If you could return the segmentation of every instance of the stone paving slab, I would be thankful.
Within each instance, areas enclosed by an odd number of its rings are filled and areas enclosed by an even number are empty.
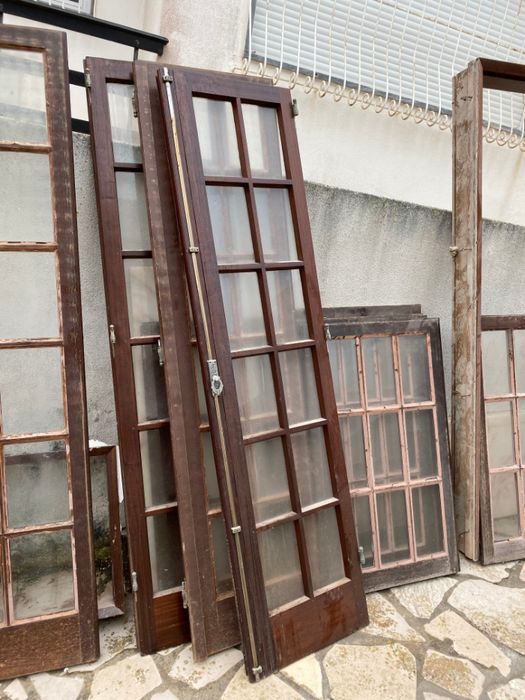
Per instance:
[[[485,567],[463,560],[461,572],[455,576],[401,587],[368,596],[371,625],[257,684],[248,683],[244,671],[241,651],[235,649],[219,654],[202,664],[193,663],[190,644],[142,657],[136,650],[132,620],[117,619],[100,624],[102,656],[97,663],[0,683],[0,700],[325,700],[441,700],[448,698],[503,700],[525,700],[525,563],[521,562]]]

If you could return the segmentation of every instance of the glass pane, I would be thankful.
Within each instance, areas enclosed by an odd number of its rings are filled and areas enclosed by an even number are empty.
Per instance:
[[[363,552],[365,561],[363,568],[374,566],[374,551],[372,529],[371,522],[370,505],[368,496],[353,497],[352,502],[357,535],[358,545],[363,548]]]
[[[503,472],[491,474],[491,493],[492,513],[494,532],[494,541],[501,541],[520,536],[519,515],[519,506],[517,489],[516,472]]]
[[[107,85],[114,161],[118,163],[122,162],[141,163],[140,137],[138,127],[138,119],[134,117],[132,101],[134,86],[125,84],[111,83]]]
[[[406,411],[405,416],[409,464],[411,479],[417,479],[426,478],[437,476],[438,469],[437,465],[436,438],[434,424],[434,415],[432,410],[412,411]]]
[[[335,393],[337,405],[339,409],[350,409],[359,408],[361,404],[360,399],[358,371],[355,339],[349,337],[348,339],[332,340],[327,343],[329,354]]]
[[[9,540],[9,544],[12,574],[14,608],[15,618],[19,620],[75,609],[73,579],[72,546],[70,530],[20,536]]]
[[[196,381],[200,418],[201,424],[208,424],[208,416],[201,368],[198,350],[195,346],[193,355],[194,359]]]
[[[512,406],[511,401],[485,402],[485,417],[489,468],[509,466],[516,464],[514,445]]]
[[[49,159],[48,154],[41,154],[0,151],[0,200],[3,204],[2,209],[2,231],[0,239],[9,242],[49,242],[54,240],[54,229]]]
[[[391,337],[368,337],[361,340],[361,344],[364,360],[365,382],[368,405],[373,406],[397,403]]]
[[[345,578],[345,574],[341,548],[340,537],[335,508],[321,510],[304,519],[305,536],[314,590],[317,590],[341,580]]]
[[[229,187],[207,186],[207,195],[216,255],[218,265],[246,263],[254,262],[254,255],[245,192],[243,188],[235,187]]]
[[[267,278],[276,339],[278,344],[308,339],[309,335],[301,278],[299,270],[283,270],[267,273]]]
[[[2,567],[0,567],[0,627],[5,624],[5,606],[4,602],[5,598],[5,581]]]
[[[15,141],[27,143],[48,143],[43,53],[36,51],[24,51],[13,49],[0,48],[0,141]]]
[[[396,491],[376,494],[377,513],[379,526],[379,536],[381,559],[382,563],[386,564],[406,559],[410,557],[407,517],[406,504],[404,491]]]
[[[98,606],[99,608],[114,605],[112,566],[112,540],[113,534],[109,514],[109,507],[107,463],[105,455],[90,456],[90,466],[94,539],[95,570]]]
[[[279,428],[274,385],[269,356],[264,355],[235,359],[233,365],[243,436],[274,430]]]
[[[0,252],[0,338],[31,338],[56,337],[60,335],[57,302],[57,289],[54,253],[20,252]]]
[[[136,337],[152,335],[158,335],[160,331],[157,301],[152,259],[125,259],[124,264],[130,331],[131,337]]]
[[[154,594],[177,587],[181,586],[184,576],[182,554],[178,516],[176,511],[171,511],[163,514],[147,517],[147,527],[153,590]]]
[[[233,351],[261,346],[267,344],[257,273],[253,272],[246,272],[242,273],[221,274],[220,278],[223,302],[231,349]]]
[[[204,174],[208,175],[229,176],[240,176],[241,172],[237,139],[233,114],[232,103],[221,100],[211,100],[206,98],[194,97],[193,104]]]
[[[209,509],[220,509],[221,505],[217,477],[215,460],[214,457],[210,432],[205,432],[201,434],[201,440],[206,478],[206,483]]]
[[[62,384],[61,350],[55,347],[39,348],[9,349],[0,350],[0,405],[2,410],[3,434],[41,433],[63,430],[65,426]]]
[[[482,352],[483,384],[485,396],[507,394],[511,393],[509,358],[509,352],[506,331],[487,331],[482,333]]]
[[[289,424],[292,425],[316,419],[321,417],[311,348],[307,348],[278,353],[284,388]]]
[[[376,485],[399,482],[404,480],[399,425],[399,417],[397,412],[375,415],[370,415],[371,454],[375,481]]]
[[[406,403],[431,401],[432,397],[429,370],[429,362],[427,348],[427,339],[425,335],[400,335],[398,339],[401,367],[403,396]]]
[[[291,439],[301,504],[303,508],[333,497],[333,491],[327,455],[323,427],[312,430],[292,434]]]
[[[172,458],[170,432],[168,427],[158,429],[139,432],[145,502],[146,508],[171,503],[176,500],[176,494]]]
[[[349,484],[351,489],[362,488],[368,486],[363,424],[361,416],[340,416],[339,420]]]
[[[290,523],[259,532],[258,537],[259,547],[265,584],[267,601],[269,609],[273,610],[302,597],[304,593],[300,563],[294,525]]]
[[[525,393],[525,330],[517,330],[513,332],[514,348],[514,361],[515,369],[516,389],[517,393]]]
[[[150,250],[151,246],[145,192],[144,174],[137,172],[115,172],[117,192],[122,249],[135,251]]]
[[[211,527],[215,565],[216,591],[218,595],[229,593],[233,591],[233,583],[226,537],[225,523],[222,517],[211,518]]]
[[[266,262],[287,261],[293,261],[298,259],[297,249],[289,199],[288,190],[277,188],[261,188],[257,187],[254,191],[264,258]]]
[[[252,177],[277,178],[282,178],[286,177],[276,109],[272,107],[266,107],[249,104],[243,104],[242,109],[247,141],[251,172]]]
[[[168,412],[163,368],[160,366],[157,345],[142,345],[132,347],[132,352],[138,420],[140,422],[159,419],[168,417]]]
[[[439,486],[436,484],[431,486],[412,489],[412,503],[414,520],[416,543],[417,556],[424,556],[444,551],[443,523],[441,507],[441,499]]]
[[[8,527],[14,528],[66,521],[70,519],[68,478],[65,444],[61,441],[8,445],[4,447],[6,485],[7,485]]]
[[[519,428],[519,432],[521,441],[521,460],[522,466],[525,465],[525,400],[523,399],[518,400]]]
[[[247,445],[245,449],[247,462],[251,493],[257,523],[292,512],[282,440],[279,437],[271,440]]]

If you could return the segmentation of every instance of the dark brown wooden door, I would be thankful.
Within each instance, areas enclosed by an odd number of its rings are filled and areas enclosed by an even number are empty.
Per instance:
[[[212,437],[227,528],[247,672],[252,680],[267,674],[350,633],[367,622],[367,615],[323,324],[303,182],[289,91],[240,77],[174,68],[160,72],[159,77],[171,164]]]
[[[0,679],[93,661],[98,655],[97,613],[89,493],[88,453],[74,182],[72,164],[66,35],[58,32],[0,26],[0,208],[2,219],[0,254]]]
[[[138,646],[144,654],[189,640],[189,626],[183,598],[184,571],[179,525],[179,512],[175,485],[169,412],[167,403],[158,306],[145,195],[142,155],[137,119],[134,113],[132,63],[87,58],[86,70],[92,78],[88,98],[103,263],[119,438],[125,495],[126,520],[131,564]]]

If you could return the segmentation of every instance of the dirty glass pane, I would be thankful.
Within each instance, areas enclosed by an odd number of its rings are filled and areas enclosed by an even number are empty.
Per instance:
[[[423,402],[432,400],[431,386],[429,370],[429,362],[427,348],[427,339],[425,335],[399,335],[398,341],[401,365],[403,398],[405,403]]]
[[[55,264],[57,259],[54,253],[22,252],[0,252],[0,338],[24,338],[28,339],[48,337],[56,337],[60,336],[57,299],[57,288]]]
[[[399,425],[399,418],[398,413],[387,413],[383,414],[373,414],[369,415],[371,443],[371,453],[375,483],[378,485],[398,482],[404,480]]]
[[[65,425],[62,383],[61,349],[56,347],[45,347],[43,348],[5,349],[0,350],[0,403],[2,408],[3,434],[9,434],[51,432],[63,430]]]
[[[513,423],[512,416],[512,405],[510,401],[485,402],[485,415],[489,468],[509,466],[516,464],[516,459],[514,445]]]
[[[168,427],[158,429],[139,432],[145,502],[146,508],[171,503],[176,500],[176,496],[172,458],[170,432]]]
[[[339,421],[344,453],[350,488],[354,489],[366,487],[368,484],[362,416],[340,416]]]
[[[136,251],[150,250],[151,246],[145,192],[144,174],[137,172],[115,172],[117,192],[122,249]]]
[[[382,565],[410,558],[405,491],[394,491],[392,492],[378,493],[376,497],[377,511],[379,526],[379,536],[380,550]]]
[[[0,151],[0,202],[2,202],[0,240],[8,242],[50,242],[54,240],[54,229],[49,157],[47,154]]]
[[[267,272],[267,278],[277,345],[309,338],[308,326],[306,316],[304,299],[300,274],[299,270],[283,270],[272,272]]]
[[[207,186],[207,193],[214,245],[218,265],[247,263],[254,262],[254,254],[247,208],[245,190],[240,187],[229,187]]]
[[[223,517],[216,517],[211,520],[211,527],[213,546],[215,565],[216,591],[218,595],[229,593],[233,591],[233,583],[226,537],[225,525]]]
[[[132,346],[133,365],[138,422],[160,419],[168,417],[168,413],[164,375],[163,370],[159,362],[158,350],[157,345],[147,345]]]
[[[129,319],[130,335],[134,337],[156,335],[160,332],[157,301],[152,259],[125,259],[124,266]]]
[[[437,476],[438,468],[437,464],[436,441],[434,422],[434,415],[432,409],[426,410],[414,411],[406,411],[405,417],[410,475],[412,479],[419,479]]]
[[[279,357],[289,424],[293,425],[316,419],[321,417],[316,380],[314,370],[312,351],[309,347],[304,349],[294,350],[279,353]]]
[[[257,523],[283,515],[292,511],[283,447],[281,437],[270,440],[247,445],[245,449],[251,493],[255,514],[255,519]]]
[[[13,595],[15,618],[19,620],[75,609],[73,581],[72,544],[70,530],[64,530],[21,536],[10,539],[9,545],[12,575]]]
[[[249,104],[243,104],[242,109],[246,134],[251,172],[252,177],[273,178],[278,179],[286,177],[277,117],[277,112],[275,108]]]
[[[391,337],[367,337],[360,340],[364,359],[365,382],[368,405],[373,406],[397,403]]]
[[[521,459],[522,465],[525,465],[525,400],[523,399],[518,400],[519,429],[520,433],[521,443]]]
[[[15,49],[0,48],[0,141],[15,141],[27,143],[48,143],[44,70],[44,57],[42,52],[36,51],[26,51]]]
[[[513,332],[514,350],[514,363],[515,371],[516,389],[517,393],[525,393],[525,330],[517,330]]]
[[[506,331],[486,331],[482,333],[482,358],[483,378],[484,396],[509,394],[511,390],[509,359],[509,352]]]
[[[138,126],[138,119],[134,117],[132,101],[134,86],[126,84],[114,83],[107,84],[114,161],[118,163],[140,163],[142,159]]]
[[[243,273],[221,274],[220,277],[222,296],[231,350],[233,351],[267,345],[267,340],[262,309],[257,272],[244,272]]]
[[[519,504],[518,500],[516,472],[503,472],[492,474],[490,478],[491,486],[492,518],[493,518],[494,538],[495,542],[507,540],[521,535],[519,523]]]
[[[235,359],[233,363],[235,381],[243,436],[265,432],[279,428],[274,385],[269,356],[264,355]]]
[[[304,519],[305,536],[314,590],[317,590],[341,580],[345,578],[345,574],[341,548],[339,531],[335,509],[331,508],[319,511],[309,516]]]
[[[195,372],[197,388],[198,401],[201,424],[208,424],[208,415],[207,411],[206,398],[205,398],[203,381],[198,349],[194,347],[193,355],[194,359]]]
[[[292,434],[291,439],[301,504],[303,508],[333,497],[333,491],[328,462],[323,427]]]
[[[202,432],[201,439],[206,478],[206,484],[208,500],[208,509],[220,509],[221,505],[216,470],[216,466],[214,457],[210,432]]]
[[[97,599],[99,609],[114,605],[112,565],[112,540],[113,534],[109,514],[108,476],[106,455],[92,455],[89,462],[90,466],[90,475],[92,498],[92,507],[94,538],[95,572],[96,577]]]
[[[264,257],[266,262],[289,261],[297,260],[298,256],[289,198],[288,190],[279,188],[258,188],[254,189],[257,213]]]
[[[258,533],[258,539],[268,606],[270,611],[292,602],[303,596],[304,591],[299,557],[294,524],[288,523]]]
[[[357,408],[361,405],[360,398],[356,346],[355,339],[350,338],[338,340],[331,340],[327,342],[337,405],[338,408],[347,410]]]
[[[66,521],[70,520],[68,476],[65,443],[61,441],[8,445],[4,446],[5,472],[7,492],[8,526],[14,528]]]
[[[430,486],[412,489],[412,504],[415,530],[416,546],[417,555],[420,557],[444,551],[444,546],[443,525],[441,507],[441,499],[439,485],[435,484]]]
[[[374,551],[371,520],[370,505],[368,496],[352,497],[352,503],[357,534],[358,545],[363,548],[364,560],[363,568],[374,566]]]
[[[206,98],[194,97],[193,102],[204,175],[227,176],[240,176],[241,172],[237,139],[232,106],[230,102],[219,100],[211,100]]]
[[[178,516],[176,510],[146,518],[152,578],[153,592],[154,594],[180,586],[184,578],[182,552]]]

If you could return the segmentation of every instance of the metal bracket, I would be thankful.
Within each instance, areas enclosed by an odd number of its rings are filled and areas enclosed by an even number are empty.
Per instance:
[[[110,324],[109,327],[109,337],[111,346],[111,350],[113,357],[115,353],[116,335],[115,328],[114,324]]]
[[[164,366],[165,361],[164,352],[161,341],[159,338],[157,341],[157,350],[159,362],[160,367]]]
[[[134,88],[132,95],[131,102],[132,100],[132,106],[133,114],[134,118],[138,118],[138,112],[137,95],[136,91]]]
[[[299,116],[299,110],[298,106],[297,101],[298,100],[294,99],[292,101],[292,116],[295,117]]]
[[[261,675],[263,671],[262,666],[258,665],[260,666],[254,667],[252,668],[252,672],[257,679]]]
[[[85,78],[85,87],[87,88],[91,88],[92,82],[91,78],[91,74],[89,71],[89,69],[86,69],[84,74]]]
[[[224,385],[218,371],[218,367],[216,359],[211,359],[207,361],[208,370],[210,381],[210,386],[212,394],[217,397],[221,395],[223,391]]]
[[[363,546],[359,546],[358,548],[359,558],[361,566],[364,566],[366,562],[366,560]]]
[[[184,579],[182,582],[181,588],[181,592],[183,607],[184,609],[188,609],[188,604],[186,586],[186,582]]]
[[[236,525],[231,528],[231,532],[234,534],[239,534],[241,531],[241,527],[240,525]]]
[[[327,325],[324,326],[325,335],[325,339],[328,340],[332,340],[332,337],[330,327]]]
[[[188,249],[189,253],[193,254],[201,252],[198,246],[190,246]]]
[[[173,83],[173,78],[169,73],[167,69],[167,68],[164,67],[162,77],[163,82],[166,83]]]
[[[138,583],[138,579],[137,572],[133,571],[131,573],[131,584],[132,592],[134,593],[138,592],[139,588]]]

